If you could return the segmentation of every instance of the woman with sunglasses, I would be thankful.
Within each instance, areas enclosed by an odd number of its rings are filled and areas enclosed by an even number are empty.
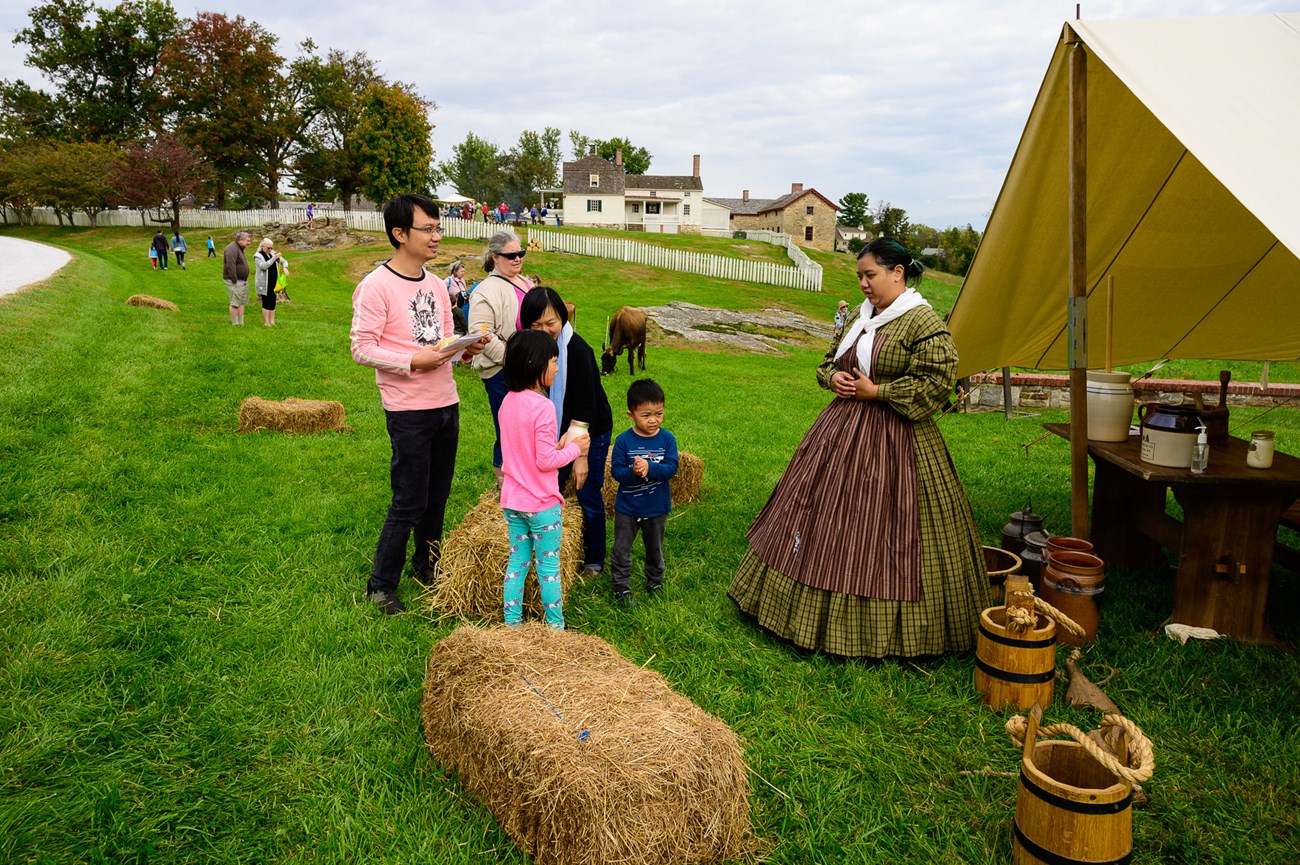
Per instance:
[[[496,232],[489,240],[482,264],[488,275],[471,293],[468,326],[470,333],[490,332],[498,337],[486,345],[483,352],[474,358],[473,366],[483,380],[491,409],[496,435],[493,448],[493,465],[499,491],[503,479],[499,421],[497,414],[508,390],[503,374],[505,345],[510,336],[521,327],[519,316],[522,298],[534,287],[521,273],[525,252],[515,234],[509,230]]]

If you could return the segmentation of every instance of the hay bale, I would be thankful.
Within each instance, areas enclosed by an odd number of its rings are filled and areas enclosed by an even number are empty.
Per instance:
[[[733,860],[754,849],[750,828],[747,773],[739,738],[727,725],[671,690],[660,675],[633,664],[602,639],[572,631],[551,631],[538,623],[519,628],[462,626],[434,646],[427,663],[422,712],[427,745],[435,760],[456,772],[462,785],[483,802],[510,838],[539,865],[708,863]]]
[[[131,306],[152,308],[170,311],[179,311],[179,307],[175,304],[164,299],[142,294],[131,295],[126,301],[126,304]]]
[[[427,597],[427,605],[436,613],[494,622],[503,622],[503,583],[509,556],[509,537],[503,512],[494,490],[490,488],[441,543],[440,572],[434,589]],[[579,565],[583,559],[581,510],[575,501],[569,500],[562,509],[560,568],[562,598],[567,599],[570,589],[579,578]],[[531,568],[525,581],[524,612],[526,617],[542,618],[543,612],[535,569]]]
[[[698,502],[705,467],[699,457],[689,452],[679,451],[679,469],[671,482],[672,502],[674,506]],[[612,446],[606,462],[602,493],[607,518],[613,515],[618,484],[610,472],[612,453]],[[575,492],[574,480],[571,474],[565,489],[565,496],[573,496]]]
[[[295,433],[315,433],[330,430],[350,432],[351,428],[347,424],[343,405],[336,401],[324,401],[289,398],[280,402],[264,400],[254,396],[246,399],[241,403],[239,414],[239,432],[267,430]]]

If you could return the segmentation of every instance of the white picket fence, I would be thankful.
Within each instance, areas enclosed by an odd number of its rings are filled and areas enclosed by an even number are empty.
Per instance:
[[[299,223],[307,221],[305,207],[253,210],[205,210],[183,209],[180,214],[182,231],[190,229],[219,229],[256,228],[268,223]],[[331,208],[315,208],[314,215],[319,224],[327,220],[343,220],[349,228],[362,231],[384,232],[383,217],[381,212],[356,210],[348,212]],[[468,239],[487,239],[502,227],[496,224],[447,217],[441,221],[444,236]],[[138,210],[115,210],[102,211],[97,218],[97,225],[103,227],[141,227],[141,217]],[[33,213],[33,221],[38,224],[58,225],[58,218],[51,208],[37,208]],[[151,221],[156,212],[148,211],[145,217],[144,227],[156,228],[167,224]],[[89,226],[89,221],[84,213],[76,212],[74,216],[74,226]],[[167,218],[170,213],[164,212],[161,217]]]
[[[549,230],[529,229],[529,239],[541,242],[545,250],[613,259],[655,267],[738,281],[757,282],[820,292],[822,283],[822,268],[790,243],[787,235],[765,232],[761,234],[785,238],[786,242],[754,236],[760,232],[746,232],[748,238],[784,246],[795,262],[793,266],[770,262],[754,261],[688,251],[622,239],[565,233]]]

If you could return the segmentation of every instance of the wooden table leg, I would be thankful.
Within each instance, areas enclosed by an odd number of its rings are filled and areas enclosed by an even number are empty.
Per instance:
[[[1144,481],[1105,461],[1095,460],[1091,537],[1098,556],[1108,563],[1140,567],[1158,567],[1166,564],[1160,545],[1140,531],[1135,515],[1139,513],[1165,514],[1166,490],[1164,486]]]
[[[1234,638],[1258,641],[1272,641],[1273,637],[1264,620],[1264,616],[1278,520],[1289,501],[1234,493],[1230,490],[1190,485],[1175,488],[1175,495],[1185,511],[1184,528],[1176,586],[1173,621],[1212,629]]]

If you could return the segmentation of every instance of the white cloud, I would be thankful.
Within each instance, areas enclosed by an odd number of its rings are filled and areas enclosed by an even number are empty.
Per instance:
[[[572,129],[597,137],[624,136],[653,153],[652,173],[689,173],[693,154],[701,154],[706,194],[736,198],[744,188],[760,198],[781,195],[798,181],[834,199],[855,190],[904,208],[912,219],[940,227],[970,222],[981,228],[998,192],[1064,21],[1074,16],[1074,2],[933,0],[879,8],[845,0],[805,4],[800,10],[775,0],[651,0],[645,3],[534,0],[519,4],[432,2],[394,9],[332,0],[283,0],[262,7],[257,21],[280,37],[280,52],[290,54],[308,36],[320,46],[367,51],[388,77],[408,81],[438,104],[434,145],[441,158],[470,131],[508,148],[522,130],[554,126]],[[1085,19],[1287,12],[1285,2],[1201,0],[1090,0],[1082,5]],[[11,36],[27,23],[26,3],[0,9],[0,78],[33,78]],[[213,5],[173,0],[182,16]]]

